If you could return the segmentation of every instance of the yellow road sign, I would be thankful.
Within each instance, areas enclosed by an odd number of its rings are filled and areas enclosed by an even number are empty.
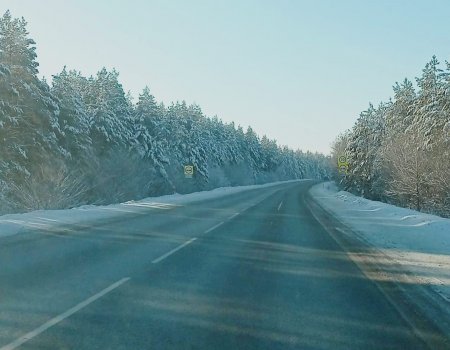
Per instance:
[[[338,158],[338,167],[342,166],[343,165],[348,166],[348,163],[346,155],[339,155]]]
[[[185,165],[184,168],[184,173],[186,177],[192,177],[194,173],[194,169],[193,165]]]
[[[338,156],[338,169],[339,173],[346,174],[348,173],[349,164],[347,158],[347,156],[343,154],[342,154]]]
[[[339,166],[339,173],[347,174],[348,172],[348,165],[346,166],[347,165],[343,165]]]

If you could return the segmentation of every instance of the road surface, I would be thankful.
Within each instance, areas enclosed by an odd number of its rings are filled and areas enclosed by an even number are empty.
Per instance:
[[[284,349],[420,349],[426,347],[412,327],[372,281],[368,279],[310,213],[304,198],[310,181],[253,190],[184,206],[146,209],[137,214],[124,214],[116,219],[90,225],[61,227],[50,231],[34,231],[0,239],[0,349]]]

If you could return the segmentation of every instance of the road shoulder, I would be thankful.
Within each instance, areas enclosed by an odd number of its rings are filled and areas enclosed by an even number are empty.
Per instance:
[[[326,190],[327,183],[313,186],[307,194],[305,200],[311,213],[337,243],[346,251],[348,255],[368,278],[373,281],[391,303],[422,339],[432,348],[442,348],[443,343],[447,349],[450,345],[450,301],[445,294],[437,292],[436,287],[442,287],[441,281],[447,276],[430,276],[430,271],[426,271],[426,266],[421,266],[418,271],[416,264],[406,259],[411,252],[398,249],[386,249],[382,246],[373,244],[377,241],[367,237],[368,232],[361,231],[357,224],[352,225],[352,216],[348,214],[350,210],[354,210],[354,205],[339,204],[341,208],[336,208],[336,203],[334,199],[338,193],[333,188]],[[432,273],[436,274],[436,269],[432,269]],[[445,269],[437,269],[438,272],[443,270],[448,273]],[[366,210],[363,205],[361,210]],[[344,211],[347,216],[343,216]],[[382,223],[380,219],[380,228]]]

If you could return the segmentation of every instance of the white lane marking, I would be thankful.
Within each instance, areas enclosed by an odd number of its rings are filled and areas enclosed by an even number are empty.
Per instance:
[[[261,203],[271,195],[271,193],[260,200],[243,209],[229,217],[226,221],[231,220],[237,216],[256,206]],[[214,230],[219,227],[225,223],[223,220],[222,222],[221,222],[205,231],[204,234],[206,234]],[[281,201],[280,205],[280,207],[282,203]]]
[[[103,296],[127,282],[131,278],[127,277],[118,281],[82,302],[61,314],[51,319],[32,331],[26,334],[14,341],[0,348],[0,350],[11,350],[15,349],[55,325],[79,311]]]
[[[206,234],[214,230],[224,224],[226,222],[221,221],[223,222],[221,222],[214,226],[208,229],[203,233]]]
[[[239,212],[241,214],[245,212],[250,209],[255,207],[261,203],[266,199],[269,197],[270,197],[271,194],[270,194],[266,196],[260,200],[252,204]]]
[[[345,232],[345,231],[338,227],[335,227],[335,230],[346,235],[348,234]]]
[[[277,209],[277,211],[280,211],[281,207],[282,207],[283,201],[281,201]]]
[[[173,249],[167,253],[157,258],[152,261],[153,264],[156,264],[160,262],[176,252],[181,249],[193,242],[198,238],[194,237],[179,246]],[[0,350],[2,350],[1,348]]]
[[[236,213],[234,214],[227,219],[230,220],[231,220],[240,214],[241,213]]]

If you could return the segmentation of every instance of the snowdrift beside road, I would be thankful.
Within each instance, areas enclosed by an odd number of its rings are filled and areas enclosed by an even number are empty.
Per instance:
[[[338,190],[334,183],[328,182],[311,187],[310,193],[317,202],[325,209],[334,214],[336,218],[352,230],[359,238],[372,245],[400,265],[413,276],[415,283],[429,285],[443,297],[450,302],[450,220],[433,215],[421,213],[416,211],[358,197],[347,192]]]
[[[178,206],[205,200],[217,198],[248,190],[269,187],[285,183],[300,181],[305,180],[290,180],[270,183],[261,185],[255,185],[218,188],[210,191],[197,192],[183,195],[179,194],[168,195],[157,197],[152,197],[137,201],[130,201],[123,203],[104,206],[99,206],[89,205],[71,209],[59,210],[43,210],[20,214],[11,214],[0,216],[0,237],[13,235],[18,233],[25,229],[44,229],[62,225],[73,224],[82,225],[87,222],[109,219],[122,215],[127,214],[137,213],[150,208],[165,210]]]

